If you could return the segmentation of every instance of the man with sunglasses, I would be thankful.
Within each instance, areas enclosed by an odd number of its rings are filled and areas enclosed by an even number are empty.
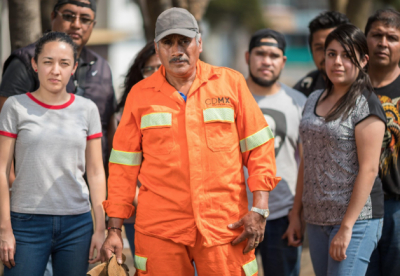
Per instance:
[[[97,54],[85,47],[89,39],[95,24],[96,8],[96,0],[58,0],[51,14],[52,24],[52,31],[66,32],[72,38],[77,47],[78,55],[78,67],[75,73],[71,78],[67,87],[67,91],[91,99],[98,107],[101,117],[103,133],[102,143],[103,153],[103,160],[106,168],[108,157],[111,147],[111,143],[115,130],[115,125],[113,115],[116,109],[116,102],[114,90],[112,84],[111,70],[107,62]],[[2,81],[0,85],[0,109],[1,109],[7,97],[36,90],[39,86],[39,82],[37,74],[33,69],[31,65],[31,60],[34,55],[35,43],[22,48],[18,49],[11,54],[4,64]]]

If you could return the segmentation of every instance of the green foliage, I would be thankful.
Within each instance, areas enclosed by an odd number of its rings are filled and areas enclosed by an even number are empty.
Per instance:
[[[212,25],[216,25],[222,22],[228,20],[233,20],[236,24],[245,26],[251,31],[253,31],[267,27],[263,15],[261,5],[259,0],[211,0],[205,15],[205,19],[209,21]]]
[[[385,6],[385,5],[389,5],[396,9],[398,12],[400,9],[400,0],[375,0],[376,3],[379,8],[381,8]]]

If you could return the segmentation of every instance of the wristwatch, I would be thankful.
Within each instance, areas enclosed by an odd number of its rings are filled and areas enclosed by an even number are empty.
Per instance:
[[[269,215],[270,214],[269,209],[261,209],[254,207],[252,207],[251,210],[252,211],[257,213],[264,217],[266,219]]]

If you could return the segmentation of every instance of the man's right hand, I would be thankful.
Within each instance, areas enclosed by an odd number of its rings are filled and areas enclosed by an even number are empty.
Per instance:
[[[122,258],[123,242],[120,230],[112,229],[108,230],[108,235],[101,249],[101,262],[105,262],[109,260],[112,256],[114,254],[116,255],[117,261],[120,264],[124,263],[123,262]]]

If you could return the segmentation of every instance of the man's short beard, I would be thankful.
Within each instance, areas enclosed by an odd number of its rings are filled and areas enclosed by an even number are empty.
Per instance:
[[[253,82],[260,86],[265,87],[270,87],[276,83],[280,76],[280,73],[274,78],[270,80],[265,80],[261,78],[256,77],[251,73],[250,66],[249,68],[249,74]]]

